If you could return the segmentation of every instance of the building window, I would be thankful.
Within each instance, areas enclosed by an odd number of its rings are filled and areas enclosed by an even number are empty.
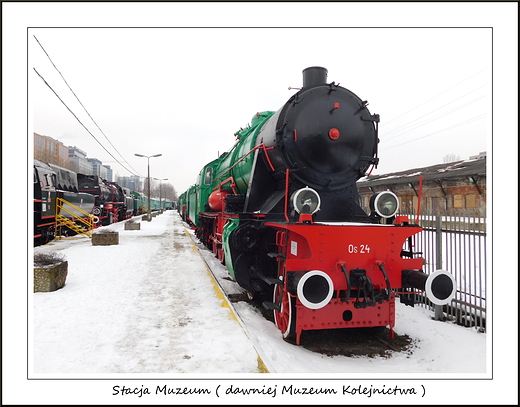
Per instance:
[[[463,208],[463,196],[461,195],[454,195],[453,198],[453,207],[456,208]]]
[[[407,214],[409,214],[413,213],[413,196],[401,196],[400,199],[400,213]]]
[[[439,205],[440,199],[437,197],[432,197],[428,200],[430,200],[430,207],[432,214],[437,214],[440,208]]]
[[[44,150],[45,148],[45,140],[40,136],[35,136],[35,147],[40,150]]]
[[[476,195],[466,195],[466,208],[476,208]]]

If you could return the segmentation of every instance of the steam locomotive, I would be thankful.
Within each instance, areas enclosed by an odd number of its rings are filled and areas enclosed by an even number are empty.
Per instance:
[[[80,228],[86,228],[80,221],[91,217],[95,227],[104,226],[140,215],[148,206],[148,200],[143,193],[137,192],[121,186],[117,183],[108,181],[96,175],[87,175],[74,172],[56,165],[34,160],[34,246],[41,245],[53,240],[57,232],[56,227],[59,223],[56,217],[61,215],[73,222]],[[151,210],[158,210],[161,204],[163,208],[173,208],[173,202],[151,198],[150,203]],[[76,226],[68,227],[64,226],[60,232],[67,235],[76,233]]]
[[[396,294],[406,304],[413,305],[413,290],[424,290],[434,304],[447,304],[455,295],[455,281],[449,272],[440,270],[428,275],[422,271],[423,259],[413,251],[413,237],[423,229],[398,213],[399,199],[390,191],[382,191],[371,197],[369,214],[360,207],[356,181],[378,164],[377,148],[379,115],[370,113],[364,100],[335,82],[327,83],[328,70],[320,66],[303,69],[303,87],[278,110],[260,112],[254,115],[249,126],[236,132],[236,142],[232,149],[202,167],[195,185],[179,196],[178,209],[183,219],[194,228],[196,236],[224,264],[235,281],[247,291],[250,299],[259,298],[266,309],[273,311],[276,325],[286,340],[300,345],[302,331],[341,328],[364,328],[375,331],[388,327],[394,337]]]

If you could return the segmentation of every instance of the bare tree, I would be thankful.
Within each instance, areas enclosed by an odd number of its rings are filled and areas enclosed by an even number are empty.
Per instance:
[[[175,201],[177,200],[177,194],[175,189],[173,185],[169,183],[165,184],[163,184],[162,189],[162,193],[166,200]]]
[[[158,180],[151,179],[151,193],[152,197],[156,197],[158,198],[161,196],[163,200],[176,201],[177,199],[177,194],[175,189],[173,185],[169,183],[165,183],[164,180],[161,184]]]

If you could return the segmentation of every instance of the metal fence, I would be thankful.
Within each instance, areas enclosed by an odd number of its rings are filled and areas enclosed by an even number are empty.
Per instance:
[[[422,294],[415,294],[418,303],[435,311],[436,318],[443,316],[455,321],[459,324],[468,327],[472,326],[482,332],[486,330],[487,254],[487,245],[486,218],[480,217],[479,212],[460,212],[454,214],[444,213],[421,213],[419,217],[414,214],[408,214],[411,221],[417,220],[424,230],[415,237],[415,245],[414,252],[420,252],[425,261],[424,270],[428,275],[439,269],[445,269],[453,275],[457,283],[457,292],[450,304],[442,306],[435,306]]]

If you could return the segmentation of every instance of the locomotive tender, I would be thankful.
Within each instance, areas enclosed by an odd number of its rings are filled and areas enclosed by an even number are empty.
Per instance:
[[[231,150],[203,167],[195,184],[179,196],[178,209],[183,219],[193,227],[198,238],[224,264],[235,281],[248,292],[248,296],[262,299],[264,308],[273,310],[275,323],[286,339],[300,345],[302,331],[341,328],[368,328],[376,331],[389,325],[391,337],[395,323],[395,300],[397,290],[401,290],[401,301],[413,306],[412,289],[424,290],[434,304],[446,304],[454,297],[455,283],[451,274],[441,270],[429,275],[422,271],[423,259],[413,252],[413,236],[423,229],[411,223],[407,216],[397,216],[398,198],[390,191],[378,192],[370,201],[371,213],[365,213],[360,206],[356,183],[372,167],[378,164],[377,148],[379,115],[369,113],[366,102],[347,89],[333,83],[326,83],[328,71],[322,67],[310,67],[303,70],[303,87],[277,111],[260,112],[253,116],[251,125],[235,133],[237,141]]]

